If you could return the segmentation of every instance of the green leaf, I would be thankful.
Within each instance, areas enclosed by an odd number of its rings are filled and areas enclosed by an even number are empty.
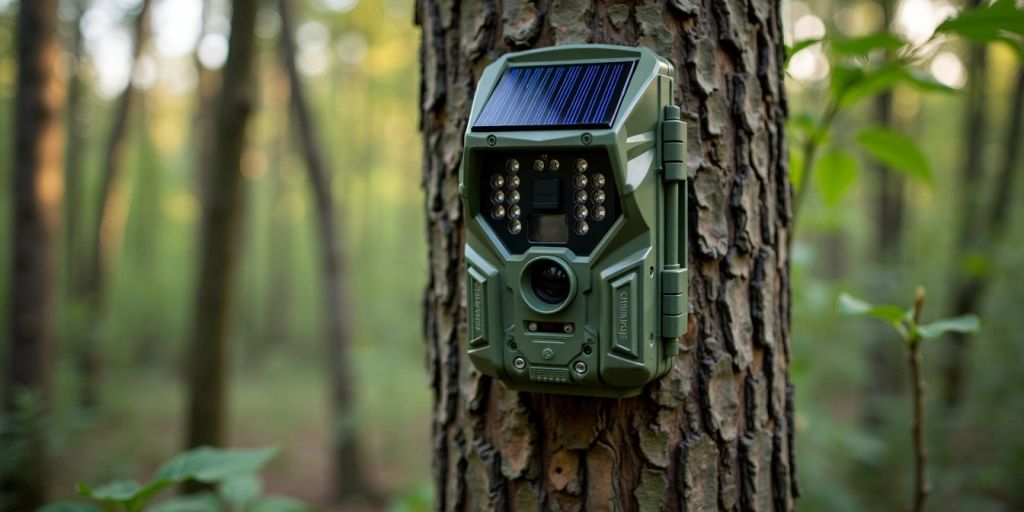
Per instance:
[[[955,17],[946,20],[936,28],[936,33],[955,33],[972,40],[980,42],[992,42],[1009,33],[1024,35],[1024,10],[1018,9],[1014,0],[999,0],[994,3],[963,11]]]
[[[967,333],[976,333],[980,327],[980,320],[978,316],[973,314],[969,314],[936,321],[931,323],[918,326],[918,334],[925,339],[934,339],[948,332]]]
[[[879,68],[864,70],[859,76],[857,80],[850,82],[837,98],[841,106],[849,107],[863,100],[877,95],[894,87],[905,79],[906,71],[900,65],[890,65]]]
[[[143,486],[132,480],[125,480],[115,481],[93,489],[83,484],[78,483],[78,491],[80,495],[100,501],[112,501],[121,503],[130,510],[139,510],[146,501],[175,482],[170,480],[158,479]]]
[[[233,510],[240,511],[245,510],[250,502],[262,493],[262,486],[260,481],[254,474],[244,475],[245,476],[234,477],[221,482],[218,488],[220,496],[230,505]]]
[[[892,323],[897,324],[903,321],[905,313],[901,308],[893,305],[874,305],[845,293],[842,293],[839,298],[838,311],[842,314],[856,316],[867,316],[880,319]]]
[[[818,144],[823,144],[828,138],[828,128],[822,126],[821,121],[808,112],[802,112],[791,117],[788,121],[789,128],[804,135],[804,136]]]
[[[985,277],[990,275],[994,270],[994,265],[989,255],[981,251],[971,251],[963,256],[961,263],[964,273],[969,276],[974,277]]]
[[[907,43],[898,36],[890,32],[883,31],[856,37],[848,38],[839,34],[833,34],[829,39],[830,48],[835,55],[846,56],[866,56],[876,50],[897,50],[903,47]]]
[[[117,480],[95,488],[91,488],[83,484],[78,484],[78,491],[80,495],[100,501],[107,501],[126,502],[135,497],[142,487],[139,483],[133,480]]]
[[[181,481],[192,479],[207,483],[214,483],[226,480],[230,478],[257,472],[276,454],[278,448],[274,447],[255,449],[236,449],[226,450],[207,447],[200,447],[180,454],[163,465],[157,472],[155,480],[166,480]]]
[[[855,158],[845,151],[834,149],[820,157],[816,162],[814,174],[816,182],[826,204],[831,207],[837,205],[850,186],[854,183],[858,174],[858,166]]]
[[[873,128],[861,131],[856,138],[857,142],[870,154],[875,158],[895,170],[903,172],[908,176],[927,183],[932,182],[932,174],[930,165],[926,157],[913,140],[906,136],[892,130],[884,128]]]
[[[918,90],[924,92],[933,92],[947,94],[957,94],[957,89],[950,87],[938,81],[931,75],[921,71],[904,68],[901,80],[905,83]]]
[[[837,63],[832,66],[830,76],[829,90],[832,97],[838,99],[842,98],[850,88],[859,83],[864,79],[865,71],[862,67],[847,63]]]
[[[162,502],[154,506],[147,509],[147,512],[222,512],[222,508],[220,500],[212,493],[207,492],[192,495],[178,496]]]
[[[54,503],[48,504],[38,509],[37,512],[100,512],[100,508],[92,504],[73,502],[58,502]]]
[[[864,68],[848,63],[844,63],[833,68],[830,86],[830,92],[835,101],[842,107],[849,107],[865,99],[879,94],[900,84],[906,84],[920,91],[926,92],[956,93],[956,89],[951,88],[937,81],[929,74],[907,68],[903,63],[888,63],[878,67],[870,68]]]
[[[252,503],[247,512],[305,512],[311,509],[301,502],[290,498],[278,496],[270,496],[261,498]]]
[[[786,62],[788,65],[788,62],[793,55],[818,43],[822,42],[823,38],[811,38],[798,41],[791,46],[786,47]]]

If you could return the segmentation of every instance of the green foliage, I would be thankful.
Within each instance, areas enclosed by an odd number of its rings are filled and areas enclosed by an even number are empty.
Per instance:
[[[220,449],[201,447],[177,455],[162,466],[149,483],[141,484],[133,480],[118,480],[94,488],[78,483],[78,493],[96,502],[108,509],[120,507],[130,512],[146,510],[162,512],[189,511],[193,512],[248,511],[298,511],[307,510],[305,506],[296,501],[279,497],[261,497],[262,486],[256,474],[278,451],[275,447],[252,449]],[[148,502],[159,493],[174,485],[191,480],[215,486],[217,493],[202,493],[174,498],[147,509]],[[43,507],[42,512],[82,512],[100,510],[95,505],[64,502]]]
[[[418,486],[401,496],[392,503],[389,508],[389,512],[425,512],[432,509],[434,498],[433,493],[434,489],[432,484],[424,484]]]
[[[909,177],[929,184],[933,180],[931,168],[927,158],[913,139],[890,129],[879,127],[861,130],[856,137],[857,142],[872,156],[893,169],[902,172]]]
[[[821,42],[825,39],[821,38],[811,38],[799,41],[798,41],[791,46],[787,46],[785,50],[786,52],[786,63],[788,64],[790,58],[801,51]]]
[[[178,482],[191,479],[206,483],[223,482],[231,478],[249,475],[257,471],[267,463],[278,451],[276,447],[253,449],[225,450],[207,447],[200,447],[180,454],[168,462],[157,472],[156,479],[164,479]]]
[[[38,510],[38,512],[99,512],[101,509],[95,505],[91,504],[74,502],[58,502],[46,505]]]
[[[967,333],[976,333],[980,327],[980,321],[977,315],[972,314],[943,319],[927,324],[919,324],[915,322],[912,310],[904,310],[898,306],[889,304],[875,305],[854,297],[843,292],[839,298],[838,311],[843,314],[857,316],[864,316],[879,319],[889,324],[905,341],[910,342],[925,339],[933,339],[950,332]],[[923,298],[923,291],[919,291],[919,295]]]
[[[856,180],[858,173],[858,166],[855,158],[847,152],[840,149],[833,149],[822,156],[816,163],[815,172],[818,187],[826,204],[831,207],[837,205],[844,194]]]
[[[215,493],[208,492],[199,493],[177,497],[162,502],[149,508],[149,512],[221,512],[222,508],[222,502]]]
[[[908,43],[898,35],[885,31],[850,38],[838,33],[832,33],[828,39],[831,51],[837,56],[852,56],[865,57],[876,50],[891,51],[903,48]]]
[[[952,33],[977,42],[990,42],[1003,40],[1011,34],[1019,36],[1024,35],[1024,11],[1017,7],[1015,0],[999,0],[989,5],[983,4],[977,8],[964,11],[940,24],[935,33]]]
[[[941,83],[928,73],[918,69],[925,46],[939,34],[945,32],[984,41],[1003,40],[1020,41],[1009,37],[1024,30],[1020,19],[1021,11],[1015,7],[1012,0],[1001,0],[996,4],[966,11],[942,24],[929,40],[919,45],[912,44],[900,36],[886,30],[855,37],[848,37],[834,30],[822,37],[802,40],[787,49],[787,66],[793,55],[821,43],[829,62],[828,99],[820,115],[804,112],[796,114],[790,125],[798,135],[794,140],[804,145],[800,148],[792,148],[791,153],[801,153],[791,158],[795,185],[799,186],[809,170],[832,170],[833,175],[816,181],[827,206],[835,207],[857,176],[856,162],[835,151],[844,149],[843,141],[835,141],[833,150],[821,157],[830,159],[823,164],[813,161],[817,148],[830,139],[832,125],[835,119],[863,101],[902,85],[924,93],[956,93],[955,89]],[[914,179],[928,183],[932,182],[932,171],[924,154],[912,139],[890,130],[874,129],[858,133],[857,142],[874,158]],[[802,200],[804,194],[797,194],[798,201]]]
[[[952,332],[970,334],[976,333],[980,328],[980,320],[977,315],[970,314],[939,320],[931,323],[918,326],[918,334],[924,339],[934,339],[946,333]]]
[[[894,305],[874,305],[845,293],[839,296],[839,305],[838,309],[840,313],[848,315],[867,316],[892,323],[899,323],[903,321],[906,315],[903,309]]]

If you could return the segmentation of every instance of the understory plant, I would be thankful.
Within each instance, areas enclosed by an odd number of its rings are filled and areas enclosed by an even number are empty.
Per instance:
[[[921,341],[934,339],[951,332],[966,333],[975,333],[981,324],[977,315],[971,314],[938,320],[927,324],[921,323],[925,294],[924,288],[918,287],[916,291],[913,306],[905,310],[899,306],[890,304],[874,305],[844,293],[839,297],[839,311],[843,314],[872,317],[883,321],[890,325],[904,342],[910,374],[913,422],[912,427],[912,438],[914,458],[914,479],[911,511],[921,512],[931,488],[927,473],[928,452],[925,437],[925,381],[922,371],[922,362]]]
[[[96,487],[79,483],[76,491],[89,502],[57,502],[41,508],[39,512],[99,512],[103,511],[140,512],[302,512],[310,509],[302,503],[287,497],[263,495],[261,482],[257,473],[278,452],[276,447],[248,449],[221,449],[201,447],[181,453],[162,465],[149,482],[143,484],[133,480],[118,480]],[[152,503],[155,498],[172,487],[188,481],[203,483],[208,490],[193,494],[175,496]]]

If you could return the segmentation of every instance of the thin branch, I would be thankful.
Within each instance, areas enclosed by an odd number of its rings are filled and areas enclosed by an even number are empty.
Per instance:
[[[793,210],[793,216],[790,229],[795,233],[798,218],[806,199],[812,177],[816,155],[821,143],[821,138],[816,134],[812,134],[805,142],[802,150],[803,156],[801,180],[794,199]],[[820,133],[827,132],[839,112],[839,100],[834,100],[829,103],[818,129]]]
[[[913,403],[913,422],[912,429],[914,456],[914,483],[912,512],[923,512],[925,501],[930,490],[930,485],[927,475],[927,465],[928,453],[925,444],[925,428],[924,403],[925,385],[922,373],[922,356],[920,350],[921,337],[914,329],[909,340],[908,364],[910,369]],[[921,313],[925,296],[923,288],[918,288],[915,297],[913,318],[914,326],[920,325]]]

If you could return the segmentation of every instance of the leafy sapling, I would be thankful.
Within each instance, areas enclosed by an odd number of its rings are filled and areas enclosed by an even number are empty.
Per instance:
[[[920,68],[944,39],[957,38],[982,43],[1007,43],[1023,61],[1024,10],[1012,0],[998,0],[965,10],[941,23],[926,41],[915,43],[887,30],[850,38],[832,30],[824,36],[795,42],[787,51],[787,67],[793,56],[819,45],[828,60],[830,70],[827,97],[820,112],[799,112],[791,118],[789,127],[795,147],[790,150],[793,182],[796,189],[794,200],[794,226],[804,205],[813,178],[827,206],[835,206],[859,175],[857,161],[848,150],[849,143],[833,139],[834,121],[862,101],[901,85],[906,86],[923,93],[954,93],[955,89],[939,82]],[[928,185],[932,180],[932,170],[925,153],[913,139],[884,126],[873,126],[858,130],[853,141],[869,156],[911,179]]]
[[[162,465],[150,482],[141,484],[133,480],[118,480],[95,488],[79,483],[78,494],[90,499],[90,503],[72,502],[54,503],[41,508],[39,512],[98,512],[102,511],[151,512],[300,512],[308,510],[305,505],[289,498],[262,495],[262,486],[256,474],[277,452],[277,448],[241,449],[220,449],[201,447],[179,454]],[[148,505],[154,497],[173,486],[188,481],[195,481],[210,485],[215,491],[174,497],[153,505]]]
[[[883,321],[891,326],[906,344],[910,374],[913,405],[913,419],[912,434],[914,458],[914,483],[911,511],[916,512],[922,511],[931,486],[926,471],[928,453],[926,447],[924,425],[925,420],[924,405],[925,382],[922,372],[922,354],[919,346],[922,340],[933,339],[950,332],[967,333],[976,333],[980,324],[979,318],[973,314],[944,319],[926,324],[920,323],[925,296],[923,287],[917,287],[913,307],[907,311],[895,305],[874,305],[844,293],[839,296],[839,312],[843,314],[872,317]]]

